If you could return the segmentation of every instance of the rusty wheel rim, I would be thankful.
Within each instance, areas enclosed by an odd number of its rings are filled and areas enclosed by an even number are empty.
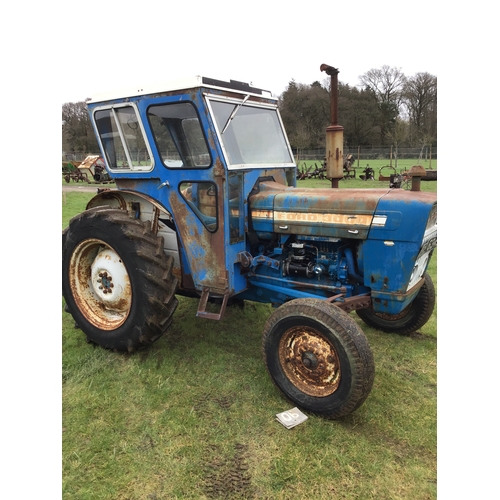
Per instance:
[[[129,315],[132,303],[132,290],[129,277],[126,268],[117,252],[103,241],[96,239],[90,239],[82,242],[76,247],[70,259],[69,270],[70,285],[73,297],[78,308],[89,322],[96,327],[108,331],[116,329],[124,323]]]
[[[341,378],[341,368],[338,354],[331,342],[317,330],[308,326],[299,326],[288,329],[282,336],[279,345],[279,358],[282,369],[294,386],[307,395],[317,397],[325,397],[331,395],[338,389]]]

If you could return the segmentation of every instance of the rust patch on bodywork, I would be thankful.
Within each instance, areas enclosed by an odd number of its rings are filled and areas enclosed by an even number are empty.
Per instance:
[[[387,194],[387,190],[374,190],[356,189],[336,190],[320,188],[286,188],[278,183],[270,181],[260,183],[258,193],[250,197],[251,212],[256,230],[271,230],[277,233],[305,235],[313,234],[317,236],[332,237],[345,237],[357,239],[365,239],[371,226],[374,214],[380,199]],[[266,226],[266,222],[272,222],[272,227]]]
[[[204,287],[208,287],[212,293],[221,294],[227,293],[228,281],[225,260],[224,229],[224,221],[219,217],[217,231],[211,232],[205,228],[180,194],[173,190],[170,193],[170,202],[175,220],[184,222],[176,225],[180,242],[187,257],[190,267],[189,273],[192,277],[196,291],[201,292]],[[217,210],[219,214],[223,213],[223,201],[222,196],[218,196],[218,205]],[[216,181],[220,194],[222,181],[219,177]]]

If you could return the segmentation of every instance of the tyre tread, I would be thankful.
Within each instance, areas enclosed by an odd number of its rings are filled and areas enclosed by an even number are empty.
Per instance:
[[[93,226],[100,228],[103,232],[118,231],[125,238],[134,243],[133,248],[134,258],[141,264],[134,271],[141,275],[145,284],[147,296],[143,307],[147,307],[146,320],[142,325],[136,325],[129,327],[125,336],[116,341],[112,340],[97,342],[93,335],[86,332],[87,336],[94,342],[106,348],[131,352],[151,344],[163,335],[172,322],[172,316],[178,305],[178,301],[175,294],[177,287],[177,279],[172,275],[174,261],[172,257],[165,254],[163,250],[163,237],[158,237],[151,232],[151,225],[149,221],[144,222],[137,219],[124,210],[105,207],[95,207],[79,214],[71,219],[68,227],[63,232],[63,255],[65,248],[74,238],[78,238],[79,228]],[[82,316],[75,306],[71,307],[72,301],[71,297],[65,296],[67,306],[74,319],[82,326]],[[63,283],[63,292],[65,288]]]
[[[354,380],[349,395],[348,400],[333,409],[326,408],[321,410],[306,408],[305,409],[320,416],[332,419],[339,418],[355,411],[367,398],[373,385],[375,372],[373,355],[365,335],[350,316],[340,309],[327,302],[320,299],[296,299],[281,306],[270,316],[265,324],[261,347],[266,366],[273,382],[282,392],[283,390],[277,382],[268,362],[268,355],[274,341],[272,337],[275,328],[280,322],[291,315],[309,318],[313,317],[321,324],[336,329],[336,333],[340,336],[345,350],[353,354],[354,364]],[[283,394],[294,403],[300,404],[285,393]],[[337,328],[340,324],[342,328]]]

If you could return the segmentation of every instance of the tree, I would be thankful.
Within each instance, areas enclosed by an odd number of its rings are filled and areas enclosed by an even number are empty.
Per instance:
[[[372,144],[377,141],[379,132],[380,112],[375,94],[369,89],[364,89],[360,90],[345,84],[339,83],[339,120],[344,128],[344,142],[347,147],[351,146],[368,145]]]
[[[370,89],[376,95],[380,112],[379,116],[380,144],[385,144],[385,139],[393,130],[398,116],[404,87],[406,78],[399,68],[393,68],[386,65],[379,69],[371,69],[367,72],[359,77],[361,83],[366,89]]]
[[[391,68],[386,65],[379,69],[371,69],[359,77],[362,86],[369,88],[375,93],[379,102],[384,103],[394,103],[398,108],[401,101],[401,96],[406,80],[405,75],[401,72],[400,68]]]
[[[409,132],[409,122],[396,117],[394,129],[388,134],[388,138],[391,144],[395,146],[394,157],[395,155],[395,166],[397,169],[398,163],[398,147],[405,142],[408,136]]]
[[[426,144],[435,145],[437,141],[437,77],[425,72],[421,72],[408,79],[405,83],[403,94],[403,103],[407,111],[410,125],[410,140],[413,144],[417,144],[422,146]]]
[[[280,95],[279,102],[280,111],[291,146],[298,149],[315,148],[324,146],[325,130],[329,123],[329,115],[330,103],[328,91],[318,82],[314,82],[310,85],[304,84],[298,84],[292,79],[285,91]]]
[[[65,103],[62,107],[62,144],[63,150],[73,152],[91,153],[92,152],[97,153],[99,149],[86,107],[86,100],[74,103]]]
[[[319,148],[324,147],[326,130],[331,121],[330,112],[330,80],[328,79],[322,84],[317,81],[309,85],[299,84],[292,80],[281,96],[279,102],[280,110],[291,145],[294,149]],[[371,88],[359,89],[339,82],[339,98],[338,102],[340,123],[344,128],[344,144],[354,146],[378,143],[380,138],[382,117],[384,106],[380,106],[375,92]]]

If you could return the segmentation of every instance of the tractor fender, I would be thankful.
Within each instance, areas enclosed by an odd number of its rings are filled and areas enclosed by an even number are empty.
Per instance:
[[[88,203],[86,207],[87,210],[92,208],[103,207],[125,210],[132,216],[142,221],[149,221],[151,224],[151,230],[155,234],[164,238],[164,250],[167,255],[171,255],[174,259],[174,267],[173,274],[180,278],[181,273],[181,265],[179,253],[179,247],[177,235],[172,215],[163,205],[153,198],[145,194],[130,190],[102,189]]]

